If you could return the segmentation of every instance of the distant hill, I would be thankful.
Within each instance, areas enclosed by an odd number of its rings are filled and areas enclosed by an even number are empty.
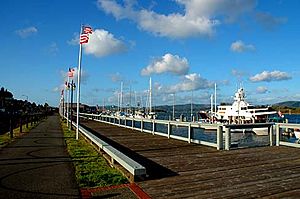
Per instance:
[[[184,114],[189,113],[190,113],[191,108],[191,104],[184,104],[180,105],[175,105],[175,112]],[[173,106],[171,105],[163,105],[161,106],[155,106],[154,108],[156,112],[164,112],[171,113],[173,109]],[[210,109],[210,105],[204,104],[193,104],[193,111],[197,112],[201,110],[208,110]]]
[[[285,107],[294,108],[300,108],[300,101],[284,101],[286,102],[282,102],[274,104],[272,105],[275,106]]]

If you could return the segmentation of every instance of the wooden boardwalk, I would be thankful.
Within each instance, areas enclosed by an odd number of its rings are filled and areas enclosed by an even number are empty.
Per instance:
[[[103,139],[113,145],[127,155],[146,167],[147,172],[149,176],[145,180],[137,183],[153,198],[300,198],[300,152],[298,148],[278,147],[263,147],[226,151],[217,151],[216,149],[175,140],[140,132],[92,121],[85,121],[83,124]]]

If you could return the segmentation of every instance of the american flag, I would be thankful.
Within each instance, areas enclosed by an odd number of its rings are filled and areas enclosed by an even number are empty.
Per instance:
[[[92,34],[92,28],[88,26],[83,26],[82,28],[82,32],[80,36],[80,44],[88,43],[89,39],[89,34]]]
[[[75,70],[74,68],[70,69],[72,68],[69,68],[68,74],[69,75],[67,76],[72,78],[74,76]]]
[[[80,44],[88,43],[89,37],[89,35],[87,34],[81,34],[80,37]]]
[[[84,26],[86,27],[83,27],[83,33],[87,34],[91,34],[92,32],[92,28],[88,26]]]

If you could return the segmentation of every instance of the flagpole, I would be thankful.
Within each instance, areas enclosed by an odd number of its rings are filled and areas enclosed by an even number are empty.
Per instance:
[[[77,121],[76,136],[76,140],[78,140],[79,136],[79,114],[80,98],[80,85],[81,69],[82,49],[82,45],[80,42],[79,52],[78,65],[77,82],[77,88],[78,86],[77,93],[77,113],[76,117]],[[82,33],[82,27],[81,25],[80,36]]]
[[[69,76],[68,76],[67,81],[66,89],[67,91],[67,100],[66,98],[67,102],[67,107],[66,105],[67,109],[67,127],[69,127],[69,95],[70,97],[68,90],[69,92],[68,88],[69,84]],[[67,72],[67,76],[68,74]]]

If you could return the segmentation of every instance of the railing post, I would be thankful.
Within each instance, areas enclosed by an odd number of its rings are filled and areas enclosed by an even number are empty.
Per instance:
[[[217,150],[222,150],[223,148],[223,126],[221,125],[220,124],[217,128]]]
[[[168,129],[167,132],[168,130],[167,134],[168,132],[168,138],[170,138],[171,130],[171,125],[169,121],[168,124]]]
[[[273,125],[272,125],[268,127],[268,131],[269,135],[270,146],[273,146]]]
[[[121,125],[121,121],[120,116],[118,117],[119,123],[119,127]]]
[[[152,134],[155,135],[155,129],[156,131],[155,124],[155,120],[153,120],[152,123]]]
[[[231,127],[226,127],[225,130],[225,150],[230,150],[231,141],[230,128]]]
[[[124,120],[125,120],[125,124],[124,122],[126,128],[127,126],[127,121],[126,116]]]
[[[134,129],[134,118],[132,118],[132,129]]]
[[[143,119],[141,119],[141,132],[143,132]]]
[[[276,146],[279,146],[280,138],[280,128],[279,124],[276,124]]]
[[[192,128],[191,127],[191,123],[189,123],[188,128],[188,143],[191,143],[191,132]]]

